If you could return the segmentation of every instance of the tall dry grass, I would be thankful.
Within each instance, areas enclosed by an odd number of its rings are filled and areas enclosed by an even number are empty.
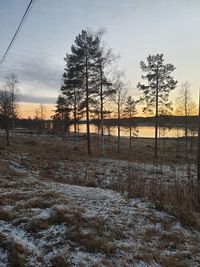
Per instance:
[[[183,180],[179,173],[174,172],[172,177],[166,179],[167,175],[163,178],[163,173],[158,171],[149,174],[145,169],[138,168],[131,164],[130,167],[127,163],[125,178],[121,176],[120,169],[120,165],[115,171],[115,179],[107,181],[107,177],[105,175],[99,179],[95,165],[91,167],[86,166],[83,175],[78,177],[75,175],[68,180],[67,183],[76,184],[83,186],[87,186],[107,188],[121,193],[131,198],[136,197],[151,201],[154,203],[157,209],[165,210],[176,217],[184,224],[200,229],[200,184],[192,176],[190,170],[191,165],[187,167],[187,179]]]
[[[171,214],[175,216],[184,224],[200,229],[200,183],[189,178],[187,181],[182,181],[180,178],[175,176],[173,180],[168,181],[160,179],[157,179],[157,177],[152,177],[151,179],[147,179],[144,174],[141,176],[141,172],[135,171],[133,169],[128,172],[128,176],[126,181],[120,181],[113,185],[113,189],[122,193],[127,192],[129,197],[137,197],[145,199],[152,201],[155,205],[157,209],[165,210]]]

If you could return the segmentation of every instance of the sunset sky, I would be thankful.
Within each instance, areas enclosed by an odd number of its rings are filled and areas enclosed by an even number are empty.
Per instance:
[[[140,95],[135,85],[141,80],[140,60],[145,60],[149,54],[164,53],[166,62],[174,64],[177,69],[174,73],[174,77],[179,81],[179,85],[185,81],[190,81],[193,97],[197,100],[200,81],[200,0],[79,0],[36,0],[34,5],[19,35],[6,60],[0,67],[0,85],[3,86],[4,77],[11,72],[15,73],[20,81],[19,85],[21,108],[22,117],[33,116],[35,108],[41,103],[45,104],[49,116],[57,97],[59,91],[64,65],[63,57],[70,52],[70,48],[77,34],[83,29],[91,28],[94,32],[100,28],[105,28],[107,32],[104,39],[108,47],[112,47],[116,54],[120,52],[121,58],[119,64],[121,69],[126,70],[127,78],[130,83],[130,88],[137,99]],[[2,57],[21,19],[30,0],[0,0],[0,57]],[[177,89],[172,95],[172,100],[177,95]]]

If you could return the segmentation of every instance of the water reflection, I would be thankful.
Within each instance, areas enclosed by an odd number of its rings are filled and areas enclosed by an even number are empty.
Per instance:
[[[173,128],[161,127],[163,128],[159,128],[159,137],[183,137],[185,133],[184,128]],[[138,137],[140,137],[153,138],[155,134],[155,130],[153,126],[137,126],[136,128],[138,132]],[[117,126],[104,126],[104,134],[107,135],[117,136]],[[129,137],[129,129],[128,127],[120,126],[120,128],[121,136],[125,137]],[[93,133],[97,134],[100,130],[98,126],[94,124],[90,124],[90,132]],[[78,125],[78,132],[82,133],[86,133],[87,132],[86,128],[86,124],[82,124]],[[197,134],[196,130],[191,130],[189,134],[187,135],[192,136],[196,136]],[[72,124],[70,127],[70,131],[73,132],[74,128]],[[134,127],[131,128],[134,129]]]

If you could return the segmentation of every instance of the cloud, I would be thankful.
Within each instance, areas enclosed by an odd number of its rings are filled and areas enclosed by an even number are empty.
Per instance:
[[[41,55],[40,53],[35,53],[38,55],[28,55],[27,53],[15,56],[15,63],[12,62],[12,57],[9,58],[9,61],[6,62],[9,67],[3,65],[0,75],[1,78],[0,83],[1,86],[4,86],[5,82],[5,76],[11,73],[16,74],[19,82],[17,86],[19,90],[18,97],[17,97],[19,102],[53,104],[55,104],[57,98],[61,83],[62,75],[64,67],[62,65],[52,61],[51,57],[46,54]]]
[[[19,81],[20,79],[23,84],[23,82],[27,82],[33,85],[38,86],[38,90],[42,89],[43,88],[50,90],[58,91],[59,87],[60,87],[63,70],[63,66],[59,66],[58,64],[52,63],[45,57],[37,56],[37,59],[30,57],[28,59],[21,61],[18,65],[18,69]]]
[[[56,97],[47,97],[35,96],[23,94],[19,94],[17,97],[17,101],[19,102],[36,103],[41,104],[39,103],[46,104],[55,104],[56,102]]]

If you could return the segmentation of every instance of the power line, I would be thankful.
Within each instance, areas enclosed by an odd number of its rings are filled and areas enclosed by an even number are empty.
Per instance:
[[[9,45],[2,58],[0,61],[0,66],[3,63],[10,50],[18,35],[24,23],[25,22],[28,15],[35,1],[36,0],[31,0],[29,3],[23,16],[15,33]]]

